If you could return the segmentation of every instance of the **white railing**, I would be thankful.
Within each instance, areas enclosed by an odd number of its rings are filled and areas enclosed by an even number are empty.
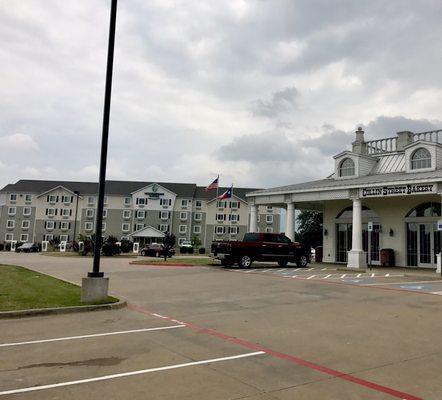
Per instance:
[[[442,143],[442,128],[441,130],[437,130],[424,132],[416,133],[413,134],[413,142],[420,140],[437,143]]]
[[[366,142],[368,155],[369,154],[376,154],[396,151],[397,139],[397,137],[390,137],[388,138],[380,139],[369,141]]]

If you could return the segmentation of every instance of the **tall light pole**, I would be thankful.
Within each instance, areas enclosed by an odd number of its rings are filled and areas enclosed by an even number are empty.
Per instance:
[[[76,233],[77,221],[78,209],[79,195],[79,191],[74,191],[74,193],[76,196],[76,201],[75,216],[74,221],[73,238],[73,242],[76,242]]]
[[[88,277],[95,278],[99,278],[104,276],[103,272],[100,272],[100,258],[103,214],[105,187],[106,171],[108,142],[109,128],[110,110],[112,81],[113,63],[116,19],[117,5],[117,0],[112,0],[111,5],[107,63],[105,91],[103,121],[102,138],[100,162],[98,201],[96,215],[95,240],[94,248],[93,271],[88,273]]]

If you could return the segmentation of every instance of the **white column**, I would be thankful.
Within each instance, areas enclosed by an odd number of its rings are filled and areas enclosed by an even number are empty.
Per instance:
[[[293,202],[289,202],[288,204],[287,202],[286,222],[286,236],[292,240],[293,242],[294,240],[294,204]]]
[[[366,265],[366,256],[363,250],[362,237],[362,206],[360,198],[354,198],[353,201],[352,231],[352,249],[348,253],[348,263],[347,267],[350,268],[365,269]]]
[[[255,205],[251,205],[250,208],[250,227],[249,232],[257,232],[257,206]]]

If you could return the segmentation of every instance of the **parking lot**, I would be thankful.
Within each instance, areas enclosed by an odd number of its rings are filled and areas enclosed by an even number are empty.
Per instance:
[[[374,270],[359,274],[336,270],[334,266],[315,265],[306,269],[259,265],[250,270],[226,269],[218,267],[157,267],[130,265],[128,259],[104,259],[102,268],[110,279],[110,292],[128,300],[128,307],[121,310],[4,320],[0,320],[0,398],[23,399],[257,399],[441,399],[442,385],[438,372],[442,369],[440,333],[441,329],[442,281],[434,274],[408,274],[401,270]],[[90,269],[92,259],[47,257],[43,255],[2,253],[0,262],[25,266],[77,283]]]

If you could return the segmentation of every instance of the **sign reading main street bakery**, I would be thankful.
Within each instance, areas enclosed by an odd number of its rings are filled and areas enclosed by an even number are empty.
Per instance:
[[[361,197],[380,197],[389,196],[408,195],[412,195],[430,193],[436,193],[436,184],[416,184],[414,185],[390,186],[361,188]]]

